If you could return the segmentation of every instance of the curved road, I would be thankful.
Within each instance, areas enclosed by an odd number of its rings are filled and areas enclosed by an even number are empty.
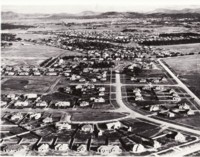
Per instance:
[[[123,110],[121,111],[130,113],[129,117],[133,118],[136,117],[141,118],[146,120],[151,121],[158,124],[168,126],[166,127],[171,127],[176,129],[181,130],[195,134],[200,135],[200,131],[198,130],[191,129],[186,127],[174,124],[173,124],[163,121],[156,119],[146,116],[134,111],[135,110],[132,110],[126,106],[122,100],[122,94],[121,89],[122,85],[120,79],[120,75],[118,74],[116,74],[116,98],[118,105],[119,103],[120,108],[117,110]]]

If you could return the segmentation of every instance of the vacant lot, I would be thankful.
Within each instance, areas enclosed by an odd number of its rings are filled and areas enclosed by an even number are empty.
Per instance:
[[[70,51],[57,48],[43,45],[39,45],[30,43],[20,42],[14,42],[12,46],[10,47],[3,48],[1,49],[2,65],[24,65],[38,65],[44,60],[50,57],[55,57],[62,54],[67,55],[76,55],[81,53],[76,52],[72,52]]]
[[[157,46],[155,47],[163,48],[167,50],[174,51],[178,51],[183,54],[192,53],[200,52],[200,44],[198,43],[194,44],[186,44],[172,45]]]
[[[10,78],[3,78],[2,88],[2,92],[5,93],[13,92],[26,93],[40,93],[47,92],[49,89],[51,85],[52,85],[56,78],[54,77],[14,77]]]
[[[185,82],[188,87],[199,97],[200,97],[200,55],[194,55],[190,56],[185,56],[173,58],[168,58],[164,60],[169,66],[171,68],[178,74],[183,82]]]
[[[74,121],[83,121],[81,122],[88,121],[101,121],[112,120],[113,118],[113,121],[118,118],[121,118],[125,116],[125,114],[119,113],[102,112],[89,112],[91,113],[85,112],[79,112],[81,113],[75,112],[77,113],[73,113],[72,116],[71,120]]]

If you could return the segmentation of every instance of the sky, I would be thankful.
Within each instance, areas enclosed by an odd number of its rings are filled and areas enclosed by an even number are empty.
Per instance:
[[[79,13],[83,11],[93,11],[97,12],[114,11],[126,11],[147,12],[152,11],[159,8],[177,9],[190,8],[200,8],[200,0],[1,0],[1,10],[4,11],[12,11],[20,13]]]

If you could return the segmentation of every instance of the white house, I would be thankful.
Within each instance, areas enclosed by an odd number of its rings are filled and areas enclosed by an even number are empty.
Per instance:
[[[36,106],[41,107],[47,107],[48,106],[47,102],[43,101],[39,101],[41,102],[37,102],[36,105]]]
[[[108,130],[117,129],[119,129],[121,126],[121,124],[118,120],[117,122],[107,123],[106,125]]]
[[[100,146],[97,150],[97,152],[101,154],[102,155],[109,155],[107,154],[116,155],[122,153],[122,151],[119,146],[105,145]]]
[[[81,107],[89,106],[89,102],[85,101],[82,101],[80,104]]]
[[[64,122],[60,121],[55,123],[55,127],[59,129],[60,130],[64,129],[69,130],[73,127],[67,122]]]
[[[16,106],[22,106],[23,107],[28,106],[29,102],[28,104],[28,101],[19,101],[15,102],[14,106],[18,107]]]
[[[93,125],[86,124],[88,125],[83,125],[81,129],[81,130],[85,132],[90,132],[91,134],[94,130],[94,129]]]
[[[45,143],[42,144],[37,148],[38,152],[45,152],[49,151],[49,145]]]
[[[55,145],[54,149],[57,151],[68,151],[69,149],[69,145],[65,143],[61,144],[60,143],[56,145]]]
[[[45,123],[49,123],[53,122],[53,119],[51,117],[47,117],[43,119],[44,124]]]
[[[77,152],[82,153],[86,152],[87,150],[87,146],[83,144],[82,144],[77,148]]]
[[[38,95],[33,93],[29,93],[31,94],[25,94],[25,96],[29,99],[34,99],[32,98],[36,99]]]
[[[132,152],[135,153],[141,153],[147,150],[145,148],[142,144],[135,144],[133,147]]]
[[[94,101],[94,102],[99,103],[104,103],[105,101],[105,99],[101,97],[100,98],[96,98]]]
[[[70,102],[66,101],[60,101],[56,103],[55,106],[62,107],[69,107],[70,106]]]

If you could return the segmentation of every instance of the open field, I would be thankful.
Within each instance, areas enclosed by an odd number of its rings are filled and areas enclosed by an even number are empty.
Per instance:
[[[74,113],[73,112],[71,120],[76,122],[77,121],[97,121],[112,120],[112,119],[114,120],[118,118],[121,118],[125,116],[125,114],[119,113],[112,113],[112,114],[109,112],[92,112],[89,114],[86,112],[82,113],[84,112],[79,113],[78,112]]]
[[[171,51],[177,51],[183,54],[192,53],[199,53],[200,51],[200,44],[198,43],[194,43],[196,44],[184,44],[174,45],[170,45],[156,46],[157,48],[161,48]]]
[[[37,93],[41,93],[46,92],[48,91],[50,87],[56,79],[56,77],[28,77],[22,76],[24,77],[18,77],[2,78],[3,83],[2,84],[2,93]]]
[[[199,97],[200,97],[200,55],[194,55],[190,56],[185,56],[173,58],[169,58],[165,59],[164,60],[173,71],[175,71],[175,73],[179,75],[182,81]]]
[[[69,55],[75,55],[79,54],[80,56],[80,53],[76,52],[72,52],[67,50],[59,49],[59,48],[42,45],[38,45],[30,43],[23,42],[13,42],[13,44],[11,47],[3,48],[0,50],[2,51],[1,54],[2,59],[1,62],[2,65],[24,65],[24,63],[30,65],[38,65],[44,60],[50,57],[54,57],[62,54]]]

